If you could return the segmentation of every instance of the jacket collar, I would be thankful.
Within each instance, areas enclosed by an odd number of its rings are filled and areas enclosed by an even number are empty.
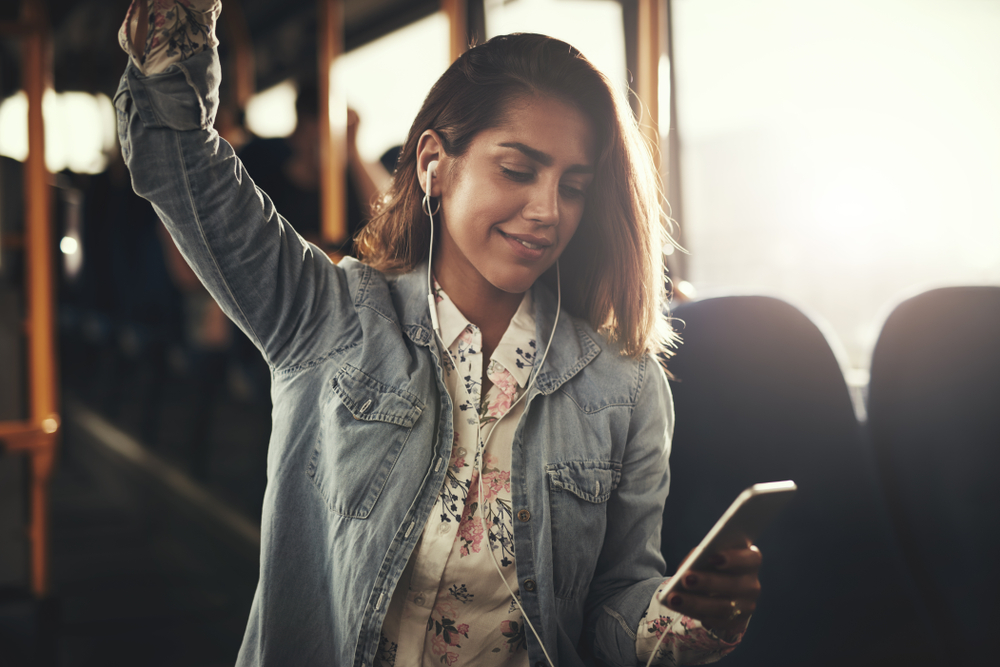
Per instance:
[[[535,385],[537,392],[551,394],[598,356],[602,347],[598,342],[599,336],[585,323],[564,311],[560,315],[551,344]],[[433,339],[427,296],[427,264],[423,263],[412,271],[390,278],[390,292],[404,332],[416,345],[429,346]],[[551,335],[557,300],[547,286],[536,280],[533,290],[537,339],[539,347],[539,355],[543,353]],[[379,304],[373,304],[366,297],[369,293],[364,290],[359,296],[360,304],[380,310]],[[378,273],[366,267],[366,272]]]

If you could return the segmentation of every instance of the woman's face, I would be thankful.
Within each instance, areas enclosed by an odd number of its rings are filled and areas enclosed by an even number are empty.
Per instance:
[[[503,125],[476,134],[463,157],[456,159],[442,153],[438,173],[441,201],[441,238],[434,268],[445,291],[473,288],[479,296],[499,292],[522,294],[556,261],[575,232],[583,214],[587,189],[594,177],[596,135],[589,119],[572,106],[548,96],[529,96],[513,102]]]

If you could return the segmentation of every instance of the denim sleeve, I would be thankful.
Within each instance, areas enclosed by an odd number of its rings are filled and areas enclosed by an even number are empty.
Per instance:
[[[162,73],[143,76],[132,63],[125,70],[115,100],[119,138],[136,193],[150,201],[188,263],[226,313],[258,347],[273,370],[303,363],[324,353],[322,332],[329,332],[331,323],[343,323],[351,308],[345,274],[318,249],[304,241],[276,211],[270,199],[254,185],[229,144],[212,128],[218,105],[221,70],[215,48],[175,64]]]
[[[591,633],[596,657],[611,665],[637,665],[636,644],[637,629],[655,591],[664,579],[665,563],[660,550],[663,509],[669,486],[668,462],[673,426],[673,405],[665,375],[656,360],[647,358],[643,366],[637,401],[633,411],[628,440],[622,463],[621,481],[608,503],[607,531],[587,602],[587,631]]]

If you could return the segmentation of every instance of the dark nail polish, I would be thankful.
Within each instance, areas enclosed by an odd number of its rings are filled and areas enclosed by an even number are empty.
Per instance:
[[[684,582],[686,586],[690,588],[696,586],[698,582],[698,578],[695,574],[690,574],[685,577]]]
[[[678,595],[673,595],[670,600],[670,605],[674,607],[679,607],[682,605],[683,601],[682,597]]]

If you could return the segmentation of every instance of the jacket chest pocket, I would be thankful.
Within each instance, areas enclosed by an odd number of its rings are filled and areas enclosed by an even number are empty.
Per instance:
[[[603,544],[607,520],[607,502],[618,485],[621,475],[621,466],[617,462],[594,460],[554,463],[546,466],[551,514],[555,594],[560,598],[576,599],[587,594]]]
[[[414,394],[379,382],[359,369],[345,365],[331,382],[332,395],[323,410],[320,436],[306,471],[331,511],[344,517],[364,519],[368,517],[388,483],[402,451],[410,437],[413,427],[424,408],[424,403]]]

